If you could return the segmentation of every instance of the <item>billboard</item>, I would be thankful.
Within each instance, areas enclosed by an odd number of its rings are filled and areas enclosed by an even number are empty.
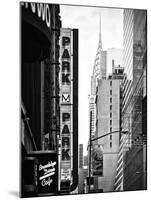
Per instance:
[[[93,176],[103,176],[103,146],[101,145],[97,145],[99,144],[93,146],[92,155],[92,170]]]

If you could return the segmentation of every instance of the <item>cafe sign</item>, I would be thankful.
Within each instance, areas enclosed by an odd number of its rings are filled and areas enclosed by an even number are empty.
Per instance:
[[[36,179],[38,184],[37,185],[37,192],[40,194],[52,193],[56,193],[57,192],[58,184],[58,176],[57,153],[49,151],[47,152],[38,151],[32,153],[28,155],[34,157],[38,160],[36,170],[37,170],[35,174],[37,175]]]

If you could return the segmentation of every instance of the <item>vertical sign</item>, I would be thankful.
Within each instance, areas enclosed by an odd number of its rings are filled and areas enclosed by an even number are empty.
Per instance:
[[[71,176],[72,158],[71,160],[72,145],[71,140],[72,142],[72,135],[73,131],[72,128],[73,106],[72,95],[73,85],[72,81],[73,77],[72,70],[73,67],[72,62],[72,56],[73,52],[72,47],[72,38],[71,34],[72,30],[70,29],[61,29],[60,50],[60,61],[61,65],[60,76],[60,115],[61,125],[61,153],[60,170],[60,174],[61,182],[71,181]]]

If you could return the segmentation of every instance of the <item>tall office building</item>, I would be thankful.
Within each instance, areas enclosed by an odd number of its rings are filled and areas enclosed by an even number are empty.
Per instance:
[[[83,160],[83,144],[79,144],[79,168],[83,168],[84,161]]]
[[[84,167],[87,167],[88,165],[88,156],[84,156],[83,161],[84,159]]]
[[[146,20],[147,15],[145,10],[133,10],[133,41],[132,39],[133,46],[133,69],[132,73],[133,78],[132,87],[132,92],[131,99],[126,103],[126,107],[131,106],[131,134],[130,132],[132,142],[130,148],[126,153],[124,165],[124,190],[142,190],[147,188],[146,179],[146,169],[147,171],[146,162],[146,134],[148,133],[143,131],[143,120],[143,112],[144,108],[147,112],[145,103],[143,106],[143,100],[145,96],[143,96],[144,92],[146,89],[144,86],[146,74],[144,78],[144,71],[145,73],[147,63],[146,58]],[[124,17],[127,23],[126,14],[125,12]],[[127,112],[125,108],[124,113]],[[127,57],[125,61],[128,61]],[[127,68],[126,64],[124,68]],[[125,121],[123,117],[123,122]],[[126,98],[124,95],[124,99]]]
[[[94,137],[96,129],[96,106],[95,102],[96,98],[96,89],[98,84],[98,80],[101,79],[105,79],[106,77],[106,51],[103,51],[102,45],[101,32],[101,18],[100,16],[99,27],[99,39],[97,51],[96,56],[94,61],[93,72],[91,78],[91,93],[89,97],[89,125],[90,123],[89,131],[91,131],[91,136]]]
[[[93,138],[96,130],[96,102],[95,104],[96,98],[96,90],[98,85],[98,81],[102,79],[107,79],[108,75],[113,75],[113,72],[115,75],[117,70],[118,72],[118,69],[115,69],[115,66],[121,70],[123,56],[123,51],[120,49],[112,48],[108,49],[105,51],[103,51],[102,47],[101,32],[101,28],[100,29],[99,36],[99,40],[97,52],[93,68],[93,73],[91,77],[91,94],[89,98],[89,113],[93,112],[92,113],[91,121],[92,119],[91,126],[91,135]],[[115,73],[112,71],[115,70]],[[90,116],[89,114],[89,118],[90,120]],[[101,23],[100,26],[101,27]],[[119,72],[118,74],[120,74]]]
[[[103,51],[101,37],[101,28],[100,29],[99,36],[99,40],[98,47],[93,69],[93,73],[91,77],[91,94],[89,98],[89,112],[91,139],[99,136],[111,131],[118,130],[120,125],[120,121],[115,121],[115,117],[118,120],[120,116],[120,88],[121,82],[120,78],[123,79],[122,57],[122,50],[114,48],[108,49],[107,51]],[[119,132],[113,137],[111,134],[110,138],[109,147],[111,144],[112,153],[108,154],[107,146],[105,146],[105,151],[106,153],[102,155],[102,152],[104,152],[104,146],[98,142],[94,142],[91,144],[92,148],[92,154],[88,156],[88,162],[93,164],[89,165],[89,176],[95,176],[94,181],[94,189],[100,189],[106,191],[112,191],[114,186],[114,182],[116,165],[118,155],[119,140],[118,142],[119,136]],[[110,93],[109,88],[113,80],[114,93],[116,90],[118,94],[114,95],[114,101],[115,101],[116,97],[118,99],[116,103],[114,102],[114,107],[117,107],[117,116],[114,115],[114,125],[110,127],[106,124],[108,120],[112,123],[112,120],[110,120],[110,116],[112,119],[112,113],[106,118],[103,112],[109,112],[105,111],[108,100],[112,102],[112,97],[103,96],[105,93]],[[104,155],[106,159],[111,159],[112,167],[110,164],[112,173],[107,166],[109,166],[108,161],[104,161]],[[96,154],[100,156],[101,164],[97,162],[93,157],[97,158]],[[103,172],[104,170],[105,175],[104,179],[100,176],[104,176]],[[109,73],[112,76],[108,77]],[[117,127],[114,126],[117,122]],[[97,167],[97,163],[99,166],[101,167]],[[112,142],[112,137],[114,138]],[[117,141],[117,146],[115,145]],[[110,155],[108,157],[105,155]],[[106,127],[106,129],[103,128]],[[101,23],[100,26],[101,27]]]
[[[99,39],[97,51],[96,56],[94,62],[93,68],[93,72],[91,78],[91,95],[95,95],[96,93],[96,89],[98,82],[99,79],[105,79],[106,77],[106,51],[103,51],[102,45],[101,32],[101,18],[100,16],[99,29]]]
[[[123,34],[124,32],[123,43],[124,50],[123,53],[123,64],[125,72],[125,77],[123,82],[122,119],[122,132],[125,131],[128,133],[125,135],[121,135],[121,140],[120,149],[118,163],[117,174],[115,184],[115,190],[137,190],[146,189],[147,185],[146,184],[146,137],[147,133],[146,128],[146,114],[147,110],[146,108],[147,104],[146,95],[146,68],[147,64],[146,57],[146,10],[139,10],[125,9],[124,11]]]
[[[96,126],[96,106],[95,102],[96,96],[94,95],[90,95],[89,98],[89,131],[91,131],[91,137],[93,138],[95,136]]]
[[[104,80],[99,80],[98,89],[97,87],[96,108],[96,133],[95,137],[103,136],[104,135],[110,132],[118,131],[114,133],[97,140],[93,145],[93,146],[97,146],[97,148],[102,148],[102,164],[100,168],[98,167],[92,169],[95,181],[95,185],[93,186],[97,189],[101,189],[105,192],[113,191],[114,187],[114,181],[116,173],[117,162],[118,158],[119,144],[119,140],[120,132],[119,134],[120,126],[120,80],[114,79],[108,79]],[[93,161],[94,163],[95,161],[95,156],[94,154]]]
[[[112,62],[114,59],[114,65],[116,66],[121,65],[119,66],[123,66],[123,53],[122,49],[112,48],[108,48],[106,52],[106,69],[107,75],[112,74],[112,70],[113,72],[112,68],[113,68]]]
[[[132,94],[132,90],[133,72],[133,26],[134,28],[133,19],[133,10],[124,9],[123,28],[124,29],[123,34],[123,66],[125,71],[124,80],[123,78],[122,99],[122,116],[121,114],[122,120],[122,131],[128,131],[128,134],[122,134],[120,140],[120,146],[118,162],[116,177],[115,182],[114,190],[123,190],[123,186],[124,170],[123,166],[125,151],[126,151],[130,148],[131,144],[131,134],[130,136],[131,130],[131,104],[128,105],[130,106],[126,106],[130,99]]]

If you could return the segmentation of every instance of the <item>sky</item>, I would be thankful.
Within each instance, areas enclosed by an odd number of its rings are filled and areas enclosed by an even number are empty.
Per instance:
[[[102,44],[103,50],[107,50],[109,48],[115,48],[122,49],[123,45],[122,39],[123,33],[123,9],[108,8],[88,7],[81,6],[61,5],[60,8],[60,14],[62,22],[62,28],[75,28],[79,29],[79,144],[84,144],[84,156],[87,152],[86,150],[88,142],[89,136],[89,129],[88,112],[89,108],[88,103],[88,96],[90,93],[90,85],[91,81],[90,79],[92,74],[95,57],[97,50],[99,38],[100,22],[100,15],[101,17],[101,30]]]

